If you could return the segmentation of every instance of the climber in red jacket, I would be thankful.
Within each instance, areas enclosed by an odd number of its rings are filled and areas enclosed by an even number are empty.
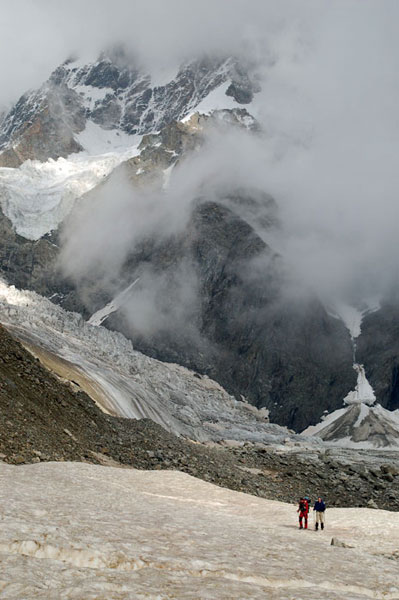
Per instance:
[[[304,528],[307,529],[308,527],[308,522],[309,504],[306,498],[301,498],[299,502],[299,507],[297,511],[299,514],[299,528],[303,530],[303,525],[302,521],[304,520]]]

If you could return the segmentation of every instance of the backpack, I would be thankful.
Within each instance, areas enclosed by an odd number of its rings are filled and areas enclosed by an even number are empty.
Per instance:
[[[307,504],[305,500],[301,500],[299,504],[299,505],[300,512],[304,512],[303,513],[307,511]]]

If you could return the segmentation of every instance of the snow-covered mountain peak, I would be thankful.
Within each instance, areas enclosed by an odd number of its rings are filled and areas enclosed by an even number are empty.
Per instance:
[[[46,160],[89,149],[85,142],[85,135],[77,137],[94,124],[105,130],[125,135],[140,135],[158,131],[173,121],[178,121],[190,114],[213,92],[220,88],[215,108],[231,108],[250,103],[255,92],[259,91],[259,85],[255,77],[240,65],[238,60],[230,57],[216,58],[205,57],[185,64],[172,70],[150,73],[144,71],[121,52],[111,52],[100,56],[96,61],[87,62],[71,59],[59,66],[39,89],[23,95],[5,118],[0,128],[0,166],[16,167],[27,159]]]
[[[25,93],[6,116],[0,126],[0,198],[2,211],[11,221],[17,233],[29,239],[35,240],[55,229],[70,211],[77,199],[94,187],[118,165],[138,154],[138,147],[143,134],[157,133],[173,122],[192,117],[195,112],[208,113],[219,109],[221,119],[232,119],[249,128],[254,128],[254,120],[241,106],[249,101],[258,89],[256,79],[252,80],[233,58],[203,58],[162,73],[145,73],[119,48],[103,54],[96,60],[69,59],[55,70],[47,81],[39,89]],[[234,111],[234,116],[227,115],[227,111]]]

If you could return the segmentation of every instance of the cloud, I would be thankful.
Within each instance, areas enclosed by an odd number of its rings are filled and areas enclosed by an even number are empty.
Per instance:
[[[293,3],[285,0],[273,1],[255,0],[249,3],[242,0],[203,0],[197,3],[185,0],[96,0],[57,2],[50,0],[20,0],[16,2],[5,0],[2,4],[2,16],[0,24],[2,88],[0,98],[0,104],[4,105],[16,100],[27,89],[40,85],[59,64],[72,54],[78,54],[93,60],[107,46],[117,43],[123,43],[137,59],[150,68],[164,68],[175,67],[183,60],[205,52],[229,54],[246,52],[250,47],[252,57],[258,52],[262,56],[276,34],[278,38],[284,29],[284,23],[295,21],[312,6],[318,13],[317,2],[307,2],[295,8]]]
[[[342,295],[354,299],[386,292],[393,279],[397,279],[397,240],[396,225],[399,215],[397,196],[399,175],[396,163],[399,141],[399,122],[395,108],[399,99],[399,79],[397,65],[397,29],[398,5],[390,2],[374,3],[342,3],[338,2],[317,22],[293,59],[292,53],[282,53],[265,81],[262,119],[273,140],[275,161],[268,165],[270,178],[267,187],[278,201],[285,232],[274,243],[291,264],[299,279],[325,296]]]
[[[98,194],[98,211],[81,222],[66,244],[64,257],[77,276],[95,265],[105,235],[109,249],[102,266],[114,274],[122,263],[132,239],[137,239],[145,232],[163,231],[163,235],[184,226],[190,201],[200,193],[215,194],[218,187],[252,187],[273,194],[279,207],[282,230],[270,241],[284,257],[296,279],[325,297],[335,294],[351,297],[383,292],[397,276],[398,168],[399,120],[396,113],[399,102],[398,36],[399,4],[393,0],[280,1],[205,0],[195,4],[186,0],[98,1],[56,3],[49,0],[21,1],[2,5],[1,37],[4,48],[0,58],[3,77],[1,101],[10,101],[25,89],[38,84],[71,52],[94,56],[106,45],[122,41],[136,58],[152,68],[178,64],[182,59],[205,51],[244,54],[254,59],[262,76],[262,92],[256,96],[256,113],[266,133],[262,140],[235,133],[212,136],[205,154],[186,164],[184,171],[174,173],[173,194],[167,200],[128,191],[123,181],[116,178]],[[83,259],[77,233],[92,242]]]

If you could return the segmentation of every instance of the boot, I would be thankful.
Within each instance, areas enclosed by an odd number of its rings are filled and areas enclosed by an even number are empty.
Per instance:
[[[316,521],[315,530],[318,531],[318,524]]]
[[[321,528],[323,531],[324,527],[324,523],[321,523]]]

